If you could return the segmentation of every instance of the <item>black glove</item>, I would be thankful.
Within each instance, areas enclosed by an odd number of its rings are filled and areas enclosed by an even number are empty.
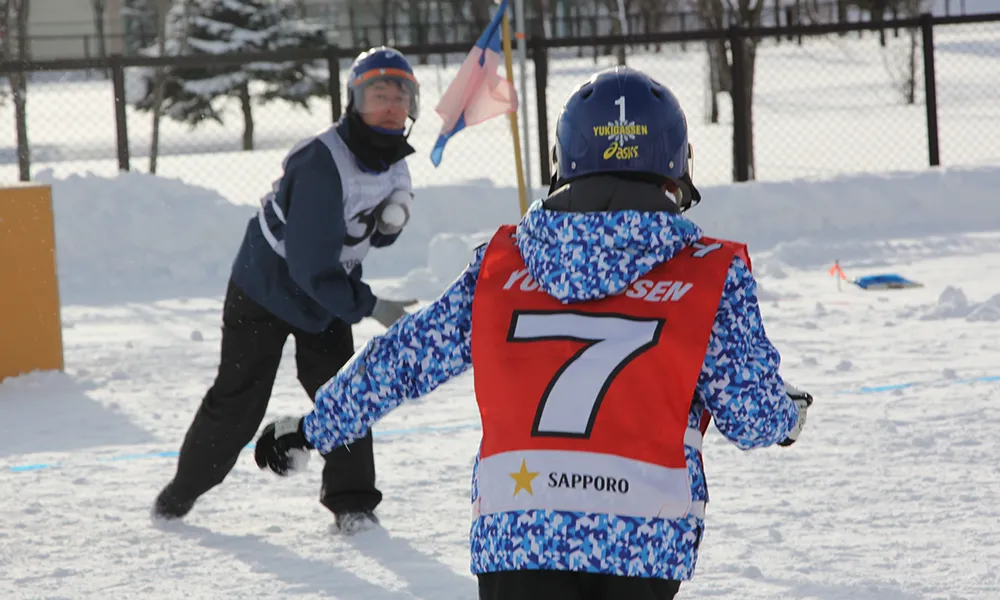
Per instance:
[[[270,423],[266,426],[256,444],[254,455],[257,466],[261,469],[267,468],[279,475],[284,476],[296,468],[295,453],[312,450],[313,446],[306,440],[303,430],[303,418],[286,417]]]
[[[796,424],[785,439],[779,442],[780,446],[786,447],[794,444],[801,433],[806,422],[806,417],[807,411],[813,402],[813,397],[808,393],[798,389],[791,385],[786,383],[786,395],[798,406],[798,419]]]

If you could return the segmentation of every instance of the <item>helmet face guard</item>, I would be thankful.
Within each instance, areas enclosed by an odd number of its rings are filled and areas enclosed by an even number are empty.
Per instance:
[[[380,46],[362,53],[354,62],[348,75],[348,107],[360,114],[371,112],[378,112],[394,107],[403,108],[410,120],[415,121],[419,115],[419,85],[410,64],[402,54],[393,48]]]
[[[419,115],[419,87],[413,75],[397,69],[379,69],[360,74],[352,81],[352,97],[350,101],[359,113],[376,112],[396,107],[403,108],[411,120],[415,121]]]

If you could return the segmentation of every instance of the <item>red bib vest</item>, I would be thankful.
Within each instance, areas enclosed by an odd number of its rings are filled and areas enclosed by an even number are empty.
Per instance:
[[[749,262],[744,245],[704,238],[631,284],[623,293],[594,301],[564,304],[542,291],[530,275],[513,240],[514,226],[500,227],[484,254],[473,303],[472,346],[475,391],[484,428],[478,477],[479,497],[473,514],[540,509],[679,519],[692,511],[684,445],[700,448],[703,430],[688,428],[688,416],[730,263],[735,254]]]

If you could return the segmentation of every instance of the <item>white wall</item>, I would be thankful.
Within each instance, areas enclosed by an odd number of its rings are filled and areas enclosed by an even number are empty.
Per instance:
[[[31,0],[31,11],[29,17],[30,54],[33,59],[40,60],[58,58],[82,58],[87,56],[87,46],[91,57],[97,57],[99,50],[91,0]],[[121,0],[105,0],[105,24],[106,46],[108,53],[120,52],[122,27],[120,15]]]

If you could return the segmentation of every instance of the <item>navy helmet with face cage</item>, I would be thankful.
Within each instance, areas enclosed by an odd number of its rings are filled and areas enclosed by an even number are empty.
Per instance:
[[[419,86],[411,65],[407,59],[396,49],[385,46],[378,46],[361,53],[354,61],[348,74],[347,91],[348,101],[347,108],[359,113],[363,111],[364,89],[377,81],[390,81],[408,93],[410,100],[408,115],[411,120],[415,121],[419,115]]]

